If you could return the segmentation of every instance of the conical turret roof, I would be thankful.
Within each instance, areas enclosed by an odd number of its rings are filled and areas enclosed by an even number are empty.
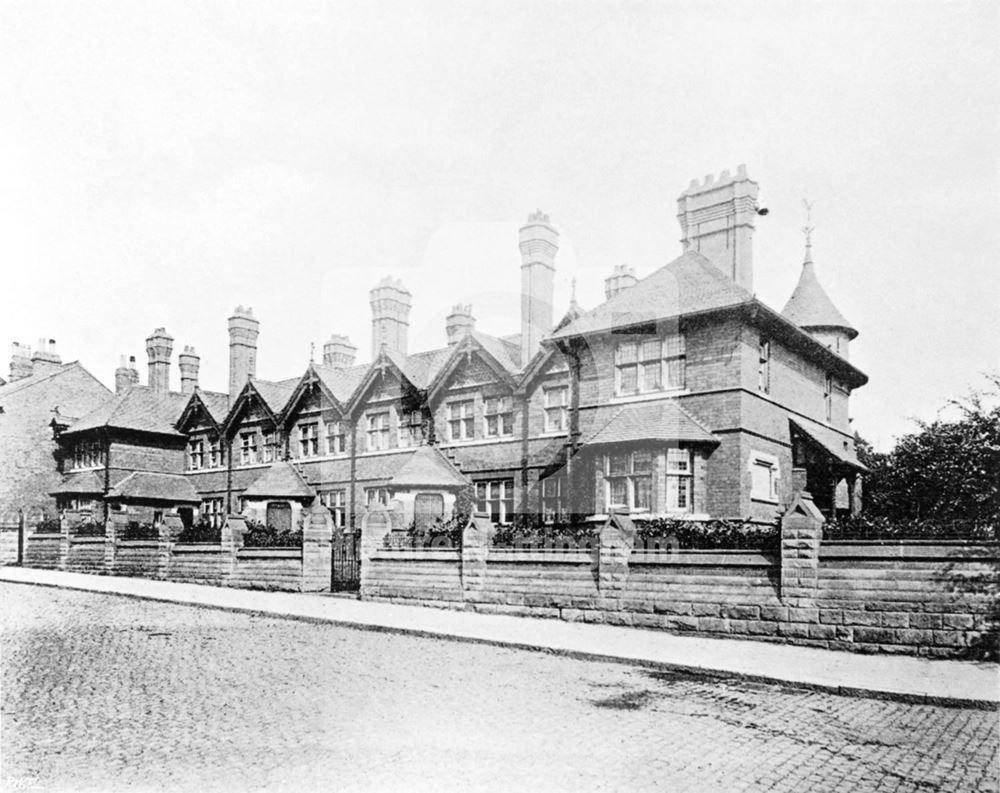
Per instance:
[[[811,254],[811,244],[807,241],[805,258],[799,281],[782,312],[783,316],[805,330],[820,328],[834,328],[844,330],[851,340],[859,334],[835,306],[819,282]]]

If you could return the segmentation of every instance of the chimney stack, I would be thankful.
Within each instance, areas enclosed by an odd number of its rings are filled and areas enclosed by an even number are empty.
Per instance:
[[[539,348],[542,338],[551,331],[553,324],[554,259],[558,250],[558,231],[550,224],[548,215],[537,210],[529,216],[526,225],[521,228],[519,245],[522,258],[521,271],[522,275],[521,312],[521,364],[526,367]]]
[[[127,393],[132,387],[134,383],[132,376],[132,370],[129,366],[125,355],[121,355],[119,366],[115,371],[115,391],[116,395],[121,395]],[[138,375],[137,370],[134,374]]]
[[[372,359],[376,359],[383,345],[389,350],[407,355],[409,315],[412,304],[412,296],[402,283],[389,277],[384,277],[370,292],[370,303],[372,310]]]
[[[179,355],[178,362],[181,384],[181,392],[187,394],[193,393],[198,385],[198,378],[200,362],[200,358],[193,346],[187,345],[184,348],[184,352]]]
[[[139,384],[139,373],[137,367],[136,359],[134,355],[130,355],[128,359],[129,363],[128,368],[130,380],[133,386]]]
[[[173,347],[173,338],[166,332],[164,327],[155,329],[152,335],[146,339],[146,350],[149,358],[148,371],[148,387],[156,393],[167,393],[169,389],[170,361]]]
[[[611,276],[605,279],[605,291],[606,299],[609,300],[620,292],[630,288],[635,285],[638,281],[633,268],[625,264],[614,266]]]
[[[703,183],[693,179],[688,189],[678,197],[678,219],[682,232],[683,250],[694,250],[705,256],[721,271],[749,292],[753,292],[752,251],[752,238],[757,210],[758,184],[747,177],[746,165],[740,165],[735,179],[726,169],[716,181],[713,174],[707,175]]]
[[[33,372],[33,365],[31,359],[32,351],[30,345],[13,342],[12,347],[12,354],[9,371],[9,382],[13,382],[31,376]]]
[[[56,343],[54,339],[48,339],[40,338],[38,341],[38,346],[31,358],[32,370],[32,374],[45,374],[56,370],[62,364],[61,359],[56,350]]]
[[[229,384],[229,397],[232,404],[249,379],[256,375],[256,366],[257,340],[259,333],[259,321],[253,317],[252,308],[239,305],[228,321],[230,341]]]
[[[449,346],[455,345],[471,331],[475,329],[475,319],[472,314],[471,309],[471,304],[457,304],[453,306],[452,313],[447,316],[446,321],[446,328],[447,342]]]
[[[337,334],[332,334],[323,347],[323,364],[328,367],[339,368],[346,368],[354,365],[358,347],[352,344],[348,336]]]

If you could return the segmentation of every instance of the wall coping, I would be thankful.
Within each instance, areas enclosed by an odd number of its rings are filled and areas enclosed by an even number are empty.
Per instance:
[[[493,563],[532,563],[569,564],[585,564],[591,567],[594,563],[594,555],[598,549],[592,551],[571,549],[532,550],[528,549],[506,549],[494,550],[490,549],[487,558],[487,568]]]
[[[25,536],[30,540],[35,539],[57,539],[63,537],[62,533],[32,533]]]
[[[223,548],[217,544],[178,544],[173,545],[172,551],[175,553],[224,553]]]
[[[92,536],[76,536],[70,535],[69,541],[71,545],[80,544],[104,544],[107,539],[106,535]]]
[[[237,557],[241,559],[248,558],[275,558],[298,559],[302,557],[302,549],[297,547],[245,547],[237,550]]]
[[[461,558],[461,550],[448,548],[442,549],[396,550],[380,549],[373,554],[371,558],[375,560],[414,561],[449,561],[459,562]]]
[[[155,548],[159,548],[160,542],[156,540],[120,540],[116,542],[116,547],[135,548],[146,547]]]
[[[776,552],[768,553],[752,550],[730,549],[685,549],[681,550],[650,551],[634,550],[629,559],[629,564],[650,565],[674,565],[679,566],[692,565],[739,567],[762,567],[771,568],[780,566],[780,554]]]
[[[862,545],[850,543],[836,545],[820,544],[819,555],[820,560],[839,559],[861,560],[865,559],[878,560],[894,559],[913,560],[993,560],[997,558],[996,546],[940,543],[921,545],[904,544],[888,545]]]

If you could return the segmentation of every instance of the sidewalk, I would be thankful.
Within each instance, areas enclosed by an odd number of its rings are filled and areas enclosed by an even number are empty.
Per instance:
[[[778,682],[846,694],[995,708],[1000,704],[1000,667],[990,664],[950,660],[932,660],[900,655],[866,655],[752,641],[693,637],[632,628],[472,613],[423,607],[369,602],[312,594],[269,592],[14,567],[0,567],[0,581],[61,587],[198,606],[243,611],[378,630],[387,630],[485,643],[733,677]]]

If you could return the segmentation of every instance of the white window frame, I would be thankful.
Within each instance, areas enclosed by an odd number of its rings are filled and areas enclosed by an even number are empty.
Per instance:
[[[448,419],[449,440],[454,441],[470,440],[475,438],[475,400],[471,399],[452,401],[447,405]]]
[[[484,419],[483,423],[484,437],[503,437],[512,436],[514,432],[514,412],[512,396],[507,395],[484,398]],[[491,419],[494,425],[491,432]]]
[[[376,503],[388,508],[391,498],[390,490],[386,487],[383,486],[379,487],[371,487],[365,488],[365,505],[370,508]]]
[[[346,422],[339,420],[327,422],[325,427],[326,447],[326,453],[329,455],[342,455],[346,454],[346,439],[347,435],[346,428]]]
[[[302,423],[298,425],[299,450],[300,457],[305,458],[318,456],[319,443],[318,432],[318,422],[312,422]]]
[[[762,452],[752,451],[748,463],[751,483],[750,494],[751,500],[777,504],[779,500],[778,492],[780,479],[780,468],[778,458],[774,455]]]
[[[563,520],[566,515],[567,478],[564,472],[540,479],[540,500],[543,523],[549,524]]]
[[[666,451],[666,513],[686,514],[694,512],[694,473],[695,459],[693,450],[685,447],[669,447]]]
[[[401,412],[398,418],[398,443],[400,448],[407,448],[421,446],[424,440],[423,423],[423,414],[420,409]]]
[[[543,387],[544,421],[544,429],[545,433],[556,432],[568,432],[569,406],[569,386],[565,384],[547,387]],[[554,401],[557,394],[559,401]]]
[[[632,396],[686,388],[686,335],[678,331],[661,336],[639,337],[621,340],[614,346],[615,396]],[[623,388],[624,371],[635,368],[635,387],[628,389]],[[653,386],[647,383],[653,379]]]
[[[277,458],[277,433],[272,431],[263,433],[262,438],[262,462],[267,463],[274,462]]]
[[[492,517],[496,516],[498,524],[507,524],[513,522],[515,505],[514,479],[510,477],[500,479],[480,480],[475,481],[476,512],[484,512]],[[497,506],[495,511],[493,505]]]
[[[188,466],[188,470],[201,470],[204,466],[204,462],[205,454],[204,450],[205,444],[204,439],[199,438],[189,441]]]
[[[388,410],[366,413],[366,451],[383,451],[390,448],[390,440],[389,436],[390,426],[390,417]]]
[[[220,438],[209,441],[209,468],[215,468],[225,466],[225,446]]]
[[[253,465],[258,462],[258,455],[257,434],[254,430],[240,433],[240,466],[246,466]]]
[[[604,455],[605,510],[609,512],[612,508],[625,509],[630,512],[643,513],[653,513],[655,509],[655,491],[653,487],[653,480],[656,464],[656,455],[654,451],[643,449],[626,451],[610,452]],[[649,506],[637,506],[637,482],[640,478],[649,482]],[[625,503],[613,503],[612,498],[612,492],[615,482],[624,481],[625,489]],[[612,456],[626,455],[627,461],[625,473],[612,473],[611,462]],[[636,455],[648,456],[649,462],[649,467],[647,471],[637,470],[636,461]]]
[[[323,491],[319,493],[320,503],[330,511],[335,528],[344,528],[346,524],[346,490],[342,489]]]

